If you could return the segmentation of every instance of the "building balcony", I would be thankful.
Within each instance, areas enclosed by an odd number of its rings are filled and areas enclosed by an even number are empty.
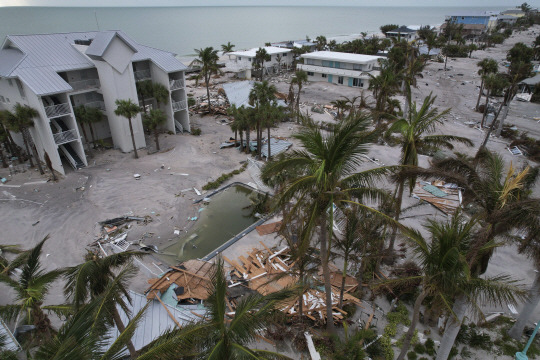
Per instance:
[[[172,107],[174,112],[181,111],[187,109],[187,101],[183,100],[175,102],[172,102]]]
[[[136,81],[141,81],[151,79],[151,73],[149,69],[145,70],[134,71],[134,76]]]
[[[170,80],[170,90],[175,90],[179,89],[184,88],[184,81],[180,79],[181,80]]]
[[[297,64],[297,69],[302,70],[306,72],[312,72],[338,76],[343,76],[355,78],[369,79],[370,78],[369,74],[376,76],[378,75],[378,72],[372,71],[368,73],[368,72],[357,70],[353,70],[334,68],[313,65]]]
[[[48,106],[44,107],[46,114],[48,118],[53,118],[58,117],[72,113],[69,104],[65,103],[62,104],[55,105],[51,106]]]
[[[73,89],[73,91],[90,90],[94,90],[100,87],[100,84],[99,79],[89,79],[85,80],[77,81],[73,82],[69,82],[69,84]]]
[[[78,139],[77,131],[74,129],[70,129],[72,130],[64,131],[59,133],[53,134],[54,140],[57,145],[61,145]]]

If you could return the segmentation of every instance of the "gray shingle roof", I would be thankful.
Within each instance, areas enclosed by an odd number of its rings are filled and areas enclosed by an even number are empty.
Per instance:
[[[183,71],[188,68],[178,60],[173,53],[138,44],[122,31],[111,31],[97,32],[82,32],[28,35],[8,35],[3,47],[0,51],[0,76],[7,77],[18,77],[40,96],[68,91],[72,89],[61,77],[53,73],[65,71],[76,70],[95,67],[93,61],[80,50],[86,47],[74,44],[76,40],[88,40],[95,39],[86,50],[90,50],[90,54],[98,56],[103,53],[114,36],[118,36],[136,51],[131,61],[150,60],[166,72]]]

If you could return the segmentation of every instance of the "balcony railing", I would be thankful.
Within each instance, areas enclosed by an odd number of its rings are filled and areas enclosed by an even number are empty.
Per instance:
[[[368,79],[370,78],[368,72],[363,71],[359,70],[355,70],[336,68],[332,68],[314,65],[297,64],[297,69],[302,70],[306,72],[312,72],[325,74],[339,76],[344,76],[356,78]],[[371,73],[375,76],[377,73]]]
[[[184,81],[180,79],[178,80],[171,80],[170,83],[170,88],[171,90],[175,90],[179,89],[184,88]]]
[[[187,101],[183,100],[176,102],[172,102],[172,107],[174,112],[181,111],[181,110],[185,110],[187,107]]]
[[[148,70],[144,70],[134,71],[134,76],[136,81],[140,81],[148,79],[152,78],[151,77],[151,73],[149,69]]]
[[[68,114],[72,113],[71,112],[69,105],[70,104],[65,103],[51,106],[47,106],[45,107],[45,111],[48,117],[48,118],[52,118],[62,116]]]
[[[56,144],[59,145],[67,143],[72,141],[77,140],[77,133],[75,129],[70,129],[72,130],[64,131],[59,133],[53,134],[54,139]]]
[[[84,80],[72,82],[69,82],[70,86],[76,91],[91,89],[96,89],[100,87],[100,84],[99,79],[87,79],[89,80]]]
[[[88,107],[97,108],[103,111],[105,111],[105,105],[103,101],[95,101],[93,102],[89,102],[84,104],[84,106]]]

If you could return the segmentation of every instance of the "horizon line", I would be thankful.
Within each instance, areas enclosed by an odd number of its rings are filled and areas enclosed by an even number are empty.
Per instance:
[[[206,5],[155,5],[151,6],[145,5],[130,5],[122,6],[100,5],[93,6],[81,5],[4,5],[0,5],[0,8],[158,8],[156,7],[165,8],[188,7],[392,7],[396,8],[405,7],[423,7],[421,8],[430,7],[443,7],[452,8],[457,7],[466,8],[470,7],[481,8],[500,7],[515,8],[519,8],[519,6],[497,5],[484,6],[476,5],[462,5],[458,6],[436,5],[377,5],[336,5],[332,4],[324,5],[314,5],[310,4],[298,5],[256,5],[252,4],[246,5]]]

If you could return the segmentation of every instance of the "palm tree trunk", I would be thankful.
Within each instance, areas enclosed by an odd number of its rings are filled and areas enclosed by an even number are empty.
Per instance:
[[[159,135],[157,127],[154,131],[155,141],[156,143],[156,147],[157,151],[160,151],[159,140]]]
[[[332,309],[332,291],[328,261],[327,234],[327,216],[325,212],[322,213],[320,224],[321,230],[320,237],[320,244],[321,260],[323,272],[325,290],[326,298],[326,311],[327,331],[332,334],[333,334],[335,330],[334,327]]]
[[[402,199],[404,191],[404,182],[402,179],[398,185],[397,191],[396,202],[396,206],[394,218],[395,221],[398,221],[400,216],[401,211]],[[394,249],[395,240],[397,235],[397,227],[394,227],[390,240],[388,248],[389,253],[393,253]]]
[[[1,144],[0,147],[0,155],[2,163],[2,167],[5,168],[9,167],[8,166],[7,160],[3,151],[1,147]]]
[[[85,139],[86,146],[89,154],[90,156],[90,142],[86,132],[86,130],[84,126],[84,123],[81,124],[81,129],[83,133],[83,135]]]
[[[23,140],[26,150],[26,152],[29,158],[30,166],[32,167],[34,166],[31,154],[30,152],[29,143],[25,129],[22,129],[21,133],[22,133]]]
[[[240,130],[239,134],[240,140],[240,151],[244,150],[243,149],[243,131]]]
[[[131,136],[134,153],[136,159],[138,159],[138,155],[137,151],[136,146],[134,135],[134,133],[132,125],[132,119],[130,118],[128,118],[129,125]]]
[[[125,327],[123,323],[116,307],[114,307],[113,316],[114,321],[120,333],[124,332],[125,331]],[[131,340],[130,339],[127,343],[127,347],[130,354],[130,358],[133,360],[137,358],[137,352]]]
[[[484,81],[483,76],[481,82],[480,90],[477,100],[476,106],[475,107],[475,111],[478,111],[479,104],[481,97],[481,96],[483,92],[484,85]]]
[[[250,130],[248,129],[246,129],[246,151],[245,149],[246,154],[249,154],[250,152]]]
[[[346,252],[344,258],[344,264],[342,272],[342,278],[340,291],[339,302],[339,308],[342,309],[343,307],[343,299],[345,286],[347,273],[348,261],[349,254],[350,253]]]
[[[32,147],[33,156],[35,157],[37,166],[40,173],[42,176],[44,173],[44,171],[40,160],[38,156],[37,150],[35,144],[32,143],[31,147]]]
[[[437,352],[436,360],[447,360],[456,338],[459,332],[466,313],[467,308],[468,304],[465,295],[461,295],[456,298],[452,309],[455,316],[453,315],[448,319],[443,336],[441,340],[441,344]]]
[[[268,150],[267,161],[270,161],[271,156],[271,152],[270,137],[271,136],[270,131],[270,127],[267,128],[268,137],[267,142],[268,146]]]
[[[211,111],[211,104],[210,97],[209,86],[210,76],[209,74],[205,74],[206,87],[207,93],[208,109],[210,113]]]
[[[262,145],[261,132],[261,125],[260,116],[257,117],[257,122],[256,126],[257,126],[256,130],[257,138],[257,159],[261,160],[261,149]]]
[[[419,319],[420,307],[423,301],[427,295],[427,293],[424,289],[417,298],[414,305],[413,310],[413,317],[407,333],[406,334],[397,360],[403,360],[409,348]]]
[[[489,88],[487,92],[485,106],[482,119],[481,122],[481,129],[483,128],[484,122],[485,119],[488,111],[489,100],[490,92],[490,91]]]
[[[530,319],[532,314],[540,300],[540,271],[536,276],[533,284],[529,292],[529,299],[524,305],[522,310],[519,315],[518,319],[511,329],[509,330],[508,335],[514,339],[519,341],[522,337],[525,326]]]
[[[298,91],[296,101],[297,119],[298,121],[300,118],[300,105],[299,107],[300,100],[301,84],[298,84]]]
[[[485,137],[483,142],[479,148],[475,156],[475,160],[478,156],[478,155],[486,146],[490,136],[493,130],[498,117],[504,105],[504,102],[502,102],[495,116]],[[475,161],[474,165],[475,163],[476,165],[476,159]]]
[[[89,125],[89,127],[91,135],[93,147],[95,149],[97,148],[96,143],[96,141],[93,127],[93,123],[91,122],[87,125]]]
[[[9,145],[9,151],[11,154],[11,155],[19,158],[19,159],[20,164],[22,160],[19,153],[18,148],[11,135],[10,131],[3,125],[2,125],[7,135],[7,142]]]

